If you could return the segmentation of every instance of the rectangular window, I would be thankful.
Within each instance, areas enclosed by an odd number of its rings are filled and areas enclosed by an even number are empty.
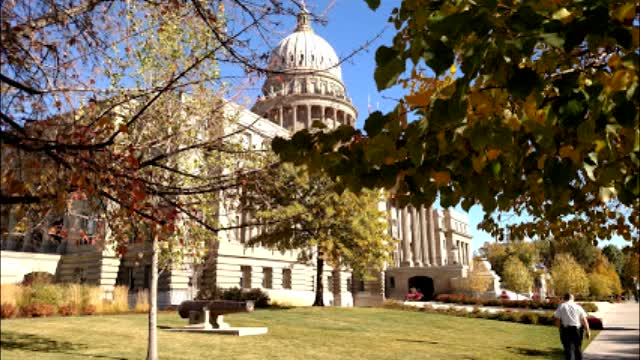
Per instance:
[[[358,282],[358,288],[357,288],[359,292],[364,292],[365,290],[365,284],[364,280],[359,279]]]
[[[292,270],[290,269],[283,269],[282,272],[282,287],[285,289],[291,289],[292,287]]]
[[[352,278],[350,277],[351,278],[347,278],[346,282],[348,283],[346,285],[348,290],[350,293],[353,289],[352,288],[353,283],[352,282]]]
[[[389,287],[391,288],[395,288],[395,279],[393,276],[389,278]]]
[[[250,289],[252,285],[251,284],[251,266],[241,266],[242,277],[241,280],[241,288],[248,289]]]
[[[272,287],[273,269],[271,268],[265,268],[267,267],[263,268],[263,276],[262,287],[266,289],[271,289]]]
[[[328,276],[327,279],[327,287],[329,290],[329,291],[333,293],[334,291],[333,277],[332,276]]]

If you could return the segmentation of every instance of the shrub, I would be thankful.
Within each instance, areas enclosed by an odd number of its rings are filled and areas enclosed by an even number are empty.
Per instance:
[[[113,300],[110,306],[110,310],[114,312],[125,312],[129,310],[128,297],[128,293],[129,291],[127,286],[115,286],[113,294]]]
[[[223,299],[223,295],[224,291],[222,288],[215,286],[210,286],[208,287],[204,287],[200,289],[199,290],[197,295],[196,296],[196,300],[218,300]]]
[[[53,283],[55,278],[54,275],[47,272],[32,272],[27,274],[23,277],[22,286],[30,286],[34,284],[49,284]]]
[[[0,304],[10,304],[15,306],[19,306],[21,302],[23,295],[23,287],[18,284],[0,284]]]
[[[76,315],[77,313],[77,307],[73,304],[65,304],[58,307],[58,313],[63,316],[69,316]]]
[[[243,299],[243,290],[237,287],[233,287],[231,288],[225,289],[222,293],[222,298],[223,300],[242,301]]]
[[[17,311],[17,309],[15,305],[10,303],[4,303],[0,304],[0,317],[3,319],[11,318],[15,316]]]
[[[603,330],[603,323],[601,319],[593,316],[588,316],[587,319],[589,326],[591,330]]]
[[[30,302],[35,303],[48,304],[57,307],[60,305],[63,295],[61,286],[50,284],[45,284],[36,282],[30,287],[31,293],[30,298]]]
[[[82,309],[82,314],[85,315],[92,315],[96,313],[97,309],[95,305],[91,304],[86,304]]]
[[[147,290],[141,290],[136,293],[136,303],[134,309],[134,311],[139,312],[148,312],[150,307],[149,302],[149,294]]]
[[[265,308],[269,306],[269,302],[270,298],[269,298],[268,294],[260,289],[256,288],[257,289],[252,289],[247,292],[243,293],[243,300],[249,300],[254,301],[254,306],[257,308]]]
[[[495,299],[492,299],[485,301],[485,305],[488,306],[500,306],[501,304],[500,300]]]
[[[256,308],[265,308],[269,306],[270,299],[267,293],[257,288],[246,291],[236,287],[225,289],[222,294],[222,299],[226,300],[241,301],[253,301]]]
[[[555,257],[551,271],[553,288],[555,293],[560,295],[568,293],[576,294],[576,297],[589,295],[589,280],[585,271],[581,265],[577,263],[575,259],[570,254],[559,254]]]
[[[525,312],[521,314],[520,322],[527,324],[534,324],[534,325],[538,323],[538,314],[531,312]]]
[[[84,286],[79,284],[69,284],[64,287],[63,296],[65,300],[68,304],[72,304],[79,308],[83,307],[86,303],[85,295]]]
[[[54,312],[54,306],[50,304],[33,302],[22,307],[21,312],[25,317],[46,317],[52,315]]]
[[[538,324],[543,325],[554,325],[555,323],[555,318],[551,312],[545,312],[547,313],[540,314],[538,317]]]

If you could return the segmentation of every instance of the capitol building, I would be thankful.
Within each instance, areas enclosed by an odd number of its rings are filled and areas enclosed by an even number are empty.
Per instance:
[[[233,103],[227,105],[225,111],[237,118],[237,127],[243,127],[244,144],[265,144],[276,136],[288,137],[298,130],[309,128],[314,121],[322,121],[329,129],[344,125],[354,126],[358,113],[352,102],[342,78],[340,59],[330,44],[312,29],[309,12],[303,7],[298,16],[295,31],[281,40],[271,53],[268,74],[262,88],[262,93],[250,110]],[[449,209],[417,208],[411,207],[397,208],[387,203],[380,205],[388,215],[388,234],[399,240],[391,261],[382,272],[367,280],[354,278],[349,269],[333,269],[327,266],[323,279],[325,287],[325,304],[337,306],[367,306],[379,304],[386,298],[403,298],[410,287],[417,287],[429,298],[439,293],[452,292],[457,280],[466,277],[472,263],[471,238],[467,216]],[[280,252],[260,247],[245,247],[245,240],[257,234],[257,229],[249,227],[221,233],[205,264],[188,264],[163,272],[159,280],[159,306],[175,305],[192,297],[204,286],[252,288],[260,288],[269,293],[271,299],[281,304],[309,305],[313,303],[316,277],[314,265],[299,262],[297,251]],[[55,275],[57,281],[70,282],[78,281],[101,286],[107,299],[116,286],[128,286],[132,293],[149,287],[150,267],[145,258],[138,255],[145,252],[145,244],[132,244],[124,257],[118,257],[110,250],[99,250],[88,244],[66,244],[54,247],[46,245],[48,235],[45,230],[36,244],[30,239],[18,239],[3,235],[1,251],[1,283],[20,282],[25,274],[35,271],[44,271]],[[68,215],[63,222],[90,232],[91,223]],[[231,212],[220,219],[221,224],[231,224],[242,216]],[[12,226],[11,211],[2,211],[3,228]]]

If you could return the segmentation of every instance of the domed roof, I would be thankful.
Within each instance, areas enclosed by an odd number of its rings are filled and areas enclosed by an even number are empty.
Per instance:
[[[341,80],[341,69],[339,63],[339,59],[331,45],[323,38],[315,34],[311,28],[309,18],[309,13],[304,6],[298,17],[298,23],[295,32],[284,38],[273,50],[270,57],[269,70],[285,72],[304,72],[323,71],[332,75],[339,80]]]

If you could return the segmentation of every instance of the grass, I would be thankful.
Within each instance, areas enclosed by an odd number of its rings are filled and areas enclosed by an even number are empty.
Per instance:
[[[282,310],[260,310],[250,314],[237,314],[226,316],[225,320],[235,326],[268,326],[268,335],[237,337],[204,334],[170,333],[159,329],[159,353],[161,359],[197,359],[201,358],[257,360],[268,359],[288,360],[301,359],[369,359],[373,360],[430,359],[563,359],[557,329],[553,327],[527,325],[481,319],[471,319],[444,315],[371,308],[297,308]],[[2,320],[1,325],[1,349],[0,356],[3,360],[16,359],[83,359],[90,357],[109,359],[143,359],[146,353],[146,316],[142,314]],[[160,313],[159,326],[183,326],[187,322],[173,313]]]

